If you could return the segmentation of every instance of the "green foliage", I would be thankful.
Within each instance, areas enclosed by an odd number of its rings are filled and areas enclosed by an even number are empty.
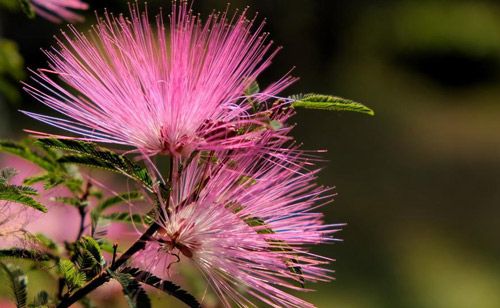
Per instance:
[[[54,163],[46,157],[32,150],[28,144],[25,144],[29,141],[23,142],[16,142],[5,140],[0,140],[0,151],[18,156],[27,160],[33,163],[46,170],[53,170],[55,167]]]
[[[153,192],[153,180],[146,169],[134,163],[124,156],[115,153],[109,150],[100,148],[96,144],[75,140],[48,138],[44,139],[40,139],[37,141],[45,146],[59,149],[65,151],[74,153],[77,155],[65,155],[57,160],[61,163],[79,164],[104,169],[122,174],[140,183],[151,192]]]
[[[368,107],[360,103],[355,102],[344,98],[327,95],[318,94],[310,93],[311,94],[300,95],[296,95],[289,97],[293,100],[292,103],[292,108],[298,108],[313,109],[333,111],[348,111],[362,113],[374,116],[374,111]]]
[[[258,234],[273,234],[275,233],[271,228],[267,226],[264,220],[256,217],[247,217],[249,218],[244,218],[245,223],[249,226],[253,228]]]
[[[8,184],[8,178],[13,176],[12,170],[2,170],[0,178],[0,200],[8,201],[21,204],[35,209],[45,213],[48,209],[31,197],[32,195],[36,195],[37,191],[31,187],[27,186],[23,186],[13,185]]]
[[[10,102],[20,102],[20,96],[17,87],[17,81],[24,78],[24,61],[19,52],[17,44],[10,40],[0,38],[0,95],[2,95]],[[4,3],[6,5],[10,4]]]
[[[35,16],[35,12],[32,4],[31,4],[30,0],[18,0],[22,11],[30,18],[34,18]]]
[[[123,272],[118,272],[108,271],[112,278],[118,281],[121,285],[126,298],[130,308],[147,308],[151,307],[151,303],[149,298],[147,294],[136,279],[129,273]]]
[[[142,194],[136,191],[125,193],[115,196],[106,199],[99,204],[91,211],[91,216],[93,234],[97,228],[98,224],[103,212],[111,207],[125,203],[143,199]],[[109,219],[112,220],[114,219]]]
[[[81,207],[85,207],[88,206],[88,201],[86,200],[80,200],[80,198],[70,197],[54,197],[52,200],[56,202],[62,203],[68,205],[73,206],[77,208]]]
[[[59,272],[64,279],[66,285],[70,291],[71,291],[84,285],[86,281],[86,277],[84,273],[80,272],[77,268],[71,261],[66,259],[59,260],[58,266]]]
[[[249,176],[243,175],[237,180],[236,184],[242,186],[246,188],[248,188],[256,184],[257,182],[257,180]]]
[[[49,301],[49,294],[45,291],[40,291],[36,296],[34,300],[29,306],[31,308],[37,308],[44,307],[48,307]]]
[[[103,238],[98,238],[100,239],[96,239],[96,240],[98,243],[101,250],[112,254],[114,252],[114,248],[112,243]]]
[[[252,81],[244,91],[244,93],[246,96],[250,96],[260,92],[260,88],[258,82],[256,81]]]
[[[290,255],[290,257],[286,257],[284,261],[290,271],[299,280],[302,287],[304,287],[305,280],[303,276],[303,272],[301,268],[297,259],[293,257],[293,249],[287,244],[283,241],[270,239],[265,239],[270,245],[270,250],[275,251],[282,252]],[[263,219],[256,217],[242,217],[243,221],[249,226],[253,228],[258,234],[273,234],[276,232],[271,228],[269,227]],[[244,209],[243,205],[236,203],[231,203],[225,206],[234,213],[236,214],[240,212]]]
[[[28,196],[24,195],[20,193],[16,190],[9,187],[5,188],[6,187],[0,187],[0,200],[9,201],[16,203],[22,204],[40,211],[46,213],[47,211],[46,207],[45,207],[41,204],[32,198]]]
[[[58,251],[59,247],[57,243],[56,242],[45,235],[41,233],[38,233],[34,235],[34,239],[41,245],[51,251]]]
[[[110,221],[117,222],[141,224],[145,222],[145,220],[141,215],[137,214],[131,214],[127,212],[119,212],[115,213],[112,213],[107,215],[103,215],[102,218]]]
[[[190,307],[201,307],[201,305],[192,295],[185,291],[175,284],[169,281],[163,280],[155,276],[151,273],[140,270],[136,268],[124,268],[121,272],[132,276],[138,281],[158,289],[170,295],[175,297]]]
[[[51,259],[56,259],[56,257],[47,253],[43,253],[35,250],[31,250],[19,248],[12,248],[8,249],[1,249],[0,252],[0,258],[3,257],[17,258],[24,259],[29,259],[37,261],[47,261]]]
[[[132,191],[126,193],[120,194],[109,198],[100,203],[94,210],[96,212],[101,212],[101,213],[105,210],[113,206],[134,201],[143,200],[143,197],[141,193],[137,191]]]
[[[0,151],[18,156],[37,165],[46,171],[45,173],[27,178],[24,180],[24,184],[28,185],[32,185],[40,182],[44,182],[44,188],[49,189],[57,186],[63,183],[71,192],[77,192],[81,189],[82,182],[78,175],[73,168],[65,166],[57,161],[60,155],[56,152],[48,148],[38,147],[33,142],[31,139],[26,139],[20,142],[6,141],[7,140],[0,141]]]
[[[95,277],[99,273],[100,273],[105,265],[105,261],[101,253],[101,248],[98,242],[94,239],[90,237],[82,237],[79,241],[76,246],[74,258],[75,262],[80,272],[84,273],[87,281],[88,281]]]
[[[17,0],[0,0],[0,8],[4,8],[11,11],[15,11],[19,9],[19,6]]]
[[[11,264],[7,264],[0,262],[0,268],[6,273],[10,283],[16,303],[18,308],[23,308],[27,307],[27,287],[28,279],[24,272],[19,268]]]

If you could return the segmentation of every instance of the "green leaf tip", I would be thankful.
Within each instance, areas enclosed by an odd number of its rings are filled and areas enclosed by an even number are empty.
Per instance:
[[[124,156],[113,152],[107,149],[101,148],[96,144],[77,140],[49,138],[37,139],[37,143],[49,148],[53,148],[73,153],[60,157],[57,161],[60,163],[85,165],[91,167],[103,169],[119,173],[128,177],[140,183],[149,191],[153,192],[155,183],[146,168],[139,166]]]
[[[294,95],[289,98],[293,100],[291,104],[293,108],[315,109],[319,110],[336,111],[346,111],[362,113],[369,115],[374,116],[375,114],[374,110],[360,103],[354,101],[339,97],[327,95],[310,93],[311,94],[299,95]]]
[[[115,272],[108,270],[108,272],[115,280],[119,282],[122,287],[125,296],[127,300],[128,304],[130,308],[151,308],[151,302],[149,297],[138,281],[130,273],[122,272]]]
[[[29,0],[18,0],[22,11],[26,14],[27,17],[31,19],[35,18],[36,14],[33,6]]]
[[[58,268],[59,272],[65,280],[67,287],[71,290],[81,287],[85,284],[86,280],[85,274],[79,271],[77,267],[69,260],[64,259],[59,261]]]
[[[120,272],[123,274],[127,274],[134,278],[137,281],[155,288],[164,292],[178,299],[184,303],[188,306],[192,308],[198,308],[202,307],[200,303],[196,300],[196,298],[189,293],[182,289],[177,285],[169,281],[161,279],[149,272],[143,271],[139,269],[135,268],[126,267]]]
[[[24,272],[20,268],[16,266],[11,264],[7,264],[0,262],[0,268],[6,273],[10,283],[16,303],[17,308],[27,308],[27,289],[28,279]]]

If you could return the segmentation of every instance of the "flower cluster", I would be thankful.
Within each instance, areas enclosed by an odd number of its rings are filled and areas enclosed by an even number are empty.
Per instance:
[[[317,171],[306,171],[298,153],[292,152],[282,162],[270,155],[259,158],[254,150],[238,154],[218,153],[213,156],[198,154],[184,170],[181,176],[173,182],[169,208],[163,208],[158,223],[161,227],[143,255],[139,257],[139,264],[160,276],[169,277],[170,267],[182,258],[190,259],[202,273],[227,307],[233,304],[247,305],[252,303],[241,291],[241,286],[245,287],[248,293],[268,304],[275,306],[307,307],[311,305],[283,291],[279,287],[297,290],[303,289],[305,281],[326,281],[330,279],[329,270],[321,268],[331,260],[308,252],[304,246],[332,241],[331,235],[338,230],[339,225],[323,225],[322,214],[313,212],[314,208],[327,203],[331,200],[330,189],[316,186],[314,182]]]
[[[292,77],[285,77],[261,92],[251,94],[251,102],[244,92],[265,68],[269,66],[276,52],[262,30],[263,24],[257,26],[255,32],[250,31],[256,21],[247,19],[244,13],[229,20],[228,13],[213,14],[204,23],[190,11],[185,3],[174,7],[170,19],[170,31],[166,33],[162,15],[156,18],[156,28],[152,26],[146,13],[141,14],[137,8],[132,8],[130,20],[124,16],[114,17],[108,14],[95,27],[93,37],[84,36],[71,27],[72,35],[64,34],[64,40],[59,41],[59,50],[45,51],[50,60],[50,70],[40,70],[34,77],[40,87],[26,86],[26,90],[37,99],[70,119],[58,118],[26,112],[31,116],[44,122],[77,134],[86,140],[133,146],[139,152],[147,155],[166,154],[185,157],[195,150],[223,150],[250,147],[260,136],[261,130],[254,127],[264,127],[269,125],[265,118],[251,113],[253,105],[273,97],[293,81]],[[75,91],[68,91],[53,79],[54,74]]]
[[[193,264],[218,296],[224,306],[252,306],[257,301],[276,307],[312,307],[310,303],[290,294],[291,290],[309,291],[309,282],[330,281],[332,272],[327,267],[331,259],[310,252],[308,246],[335,241],[333,234],[342,226],[325,224],[321,213],[315,211],[332,201],[333,189],[315,184],[319,170],[315,168],[316,154],[301,150],[289,133],[293,127],[287,122],[293,114],[292,99],[282,98],[278,94],[296,80],[288,74],[261,91],[256,84],[257,78],[271,63],[278,50],[263,31],[264,24],[247,17],[247,10],[231,15],[228,11],[212,14],[204,21],[192,12],[187,1],[173,4],[168,28],[162,15],[157,16],[154,23],[137,5],[131,5],[131,16],[105,14],[94,27],[90,35],[82,34],[73,27],[58,40],[58,47],[45,52],[49,59],[49,68],[32,73],[34,82],[25,85],[25,90],[40,102],[60,113],[60,117],[24,112],[29,116],[73,134],[64,139],[129,146],[127,153],[136,153],[161,179],[152,190],[155,200],[151,226],[141,238],[147,241],[145,247],[129,250],[102,275],[112,272],[131,258],[132,263],[143,270],[169,280],[181,260]],[[154,163],[157,155],[168,155],[170,160],[169,177],[163,180],[161,168]],[[65,2],[65,6],[56,14],[65,19],[76,19],[66,8],[85,8],[79,0]],[[95,153],[94,163],[104,155],[93,146],[77,146],[71,150]],[[118,169],[122,173],[131,163],[110,155],[111,166],[122,163]],[[37,6],[50,9],[61,2],[54,0],[44,2],[36,0]],[[83,162],[82,157],[72,157],[73,161]],[[106,161],[97,166],[109,167]],[[82,221],[81,235],[85,229]]]

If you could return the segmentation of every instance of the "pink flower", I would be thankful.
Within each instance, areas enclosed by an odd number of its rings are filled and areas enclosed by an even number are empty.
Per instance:
[[[140,266],[168,279],[177,262],[189,260],[196,266],[226,307],[254,305],[244,292],[271,306],[280,307],[311,307],[312,305],[282,290],[311,290],[300,286],[303,282],[329,281],[331,272],[323,267],[332,260],[310,253],[305,246],[333,241],[332,235],[341,225],[324,225],[322,214],[313,212],[316,208],[331,201],[330,189],[316,186],[313,182],[318,172],[305,170],[305,160],[297,149],[289,152],[287,159],[278,159],[269,154],[257,160],[253,151],[238,154],[209,156],[198,155],[173,184],[169,206],[159,216],[158,223],[162,227],[135,262]]]
[[[84,10],[88,9],[88,4],[80,0],[31,0],[34,7],[36,14],[41,16],[50,21],[56,23],[60,23],[64,20],[71,22],[79,22],[83,21],[83,17],[77,14],[72,11],[73,9],[78,10]]]
[[[83,35],[71,26],[72,36],[63,32],[64,40],[58,40],[58,47],[46,52],[50,60],[50,70],[39,70],[33,78],[40,86],[25,86],[26,91],[46,105],[66,116],[61,118],[25,112],[31,117],[78,135],[85,140],[132,146],[140,153],[150,155],[163,153],[179,157],[188,155],[195,150],[226,150],[252,146],[263,132],[254,126],[267,128],[269,124],[262,114],[254,115],[251,111],[254,106],[274,96],[292,82],[293,78],[286,76],[263,91],[251,95],[252,103],[244,91],[271,62],[277,51],[272,51],[272,42],[267,42],[268,33],[262,33],[263,23],[254,28],[255,19],[247,20],[245,11],[239,15],[228,16],[228,12],[211,14],[205,22],[191,12],[186,1],[181,1],[179,5],[174,3],[170,21],[170,28],[166,30],[162,16],[157,16],[155,28],[151,25],[147,13],[140,13],[137,6],[131,7],[131,18],[107,14],[95,25],[93,35]],[[59,77],[71,90],[67,90],[56,82],[51,75]]]

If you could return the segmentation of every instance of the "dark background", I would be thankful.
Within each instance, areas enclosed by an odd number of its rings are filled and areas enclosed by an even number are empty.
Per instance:
[[[494,1],[372,1],[296,0],[232,1],[232,8],[247,6],[269,20],[266,29],[277,44],[285,46],[274,64],[262,77],[261,84],[275,80],[292,68],[301,79],[285,93],[316,92],[333,94],[363,102],[376,110],[375,118],[356,114],[301,111],[293,120],[299,124],[293,134],[309,149],[328,149],[326,164],[320,178],[320,183],[336,186],[338,195],[334,204],[324,209],[329,223],[344,222],[348,224],[340,235],[345,242],[319,248],[322,253],[335,258],[336,282],[314,286],[319,291],[304,295],[320,307],[500,307],[500,248],[498,237],[500,229],[499,203],[500,199],[500,6]],[[39,48],[49,48],[59,27],[41,19],[27,20],[22,15],[3,13],[0,18],[3,35],[18,42],[27,66],[33,68],[45,66],[45,60]],[[3,114],[0,137],[21,137],[23,128],[41,128],[39,124],[17,112],[18,108],[49,112],[26,96],[20,106],[0,105]],[[114,12],[126,12],[126,1],[97,0],[90,3],[92,8],[102,13],[104,6]],[[205,14],[213,9],[224,9],[227,1],[197,0],[193,7]],[[155,12],[161,4],[168,11],[171,1],[147,1],[151,12]],[[82,30],[95,21],[91,11],[87,13],[87,23],[78,25]]]

